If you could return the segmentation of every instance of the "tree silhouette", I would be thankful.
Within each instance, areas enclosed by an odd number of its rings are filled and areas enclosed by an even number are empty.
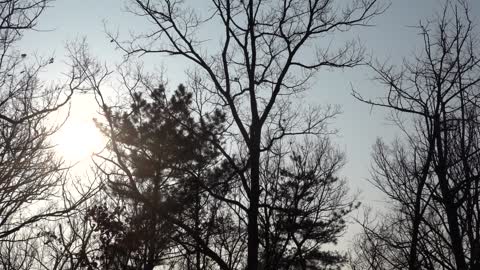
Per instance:
[[[139,230],[146,223],[152,223],[145,231],[151,234],[147,237],[137,236],[141,239],[155,239],[155,243],[163,246],[152,253],[148,269],[156,265],[167,264],[186,269],[238,269],[244,267],[247,253],[248,218],[245,214],[245,194],[237,169],[231,167],[232,162],[243,165],[248,156],[243,148],[231,153],[229,161],[222,152],[230,142],[227,138],[229,128],[224,112],[212,109],[209,114],[198,114],[197,92],[188,93],[182,85],[168,99],[164,87],[158,88],[154,79],[139,72],[122,74],[122,84],[127,86],[132,101],[128,108],[107,105],[100,82],[113,73],[91,59],[83,43],[72,49],[72,57],[90,84],[83,87],[93,89],[103,110],[105,120],[99,120],[99,126],[108,137],[112,155],[102,155],[97,163],[110,187],[112,202],[94,215],[94,220],[107,220],[106,224],[114,224],[100,230],[108,236],[101,242],[110,243],[112,250],[121,247],[127,233]],[[304,135],[305,142],[275,138],[261,159],[261,187],[263,191],[259,204],[261,211],[259,218],[260,242],[259,258],[262,268],[269,269],[309,268],[332,269],[339,267],[346,259],[337,252],[323,250],[324,244],[335,243],[345,228],[345,216],[357,207],[354,198],[350,198],[344,181],[336,176],[343,163],[343,155],[335,149],[328,139],[329,134],[328,123],[338,112],[336,108],[331,107],[321,111],[315,110],[316,134]],[[147,262],[143,243],[135,246],[135,251],[115,251],[116,255],[127,261],[121,254],[141,254]],[[125,214],[118,215],[112,210],[115,205],[126,206]],[[284,112],[293,109],[285,105]],[[287,121],[296,121],[292,115]],[[136,219],[137,213],[142,218]],[[115,204],[119,200],[123,203]]]
[[[44,0],[35,1],[25,0],[8,0],[0,2],[0,259],[1,269],[30,269],[37,265],[38,255],[37,239],[42,238],[41,226],[48,221],[54,222],[71,214],[92,194],[95,187],[83,190],[86,193],[78,194],[73,189],[80,186],[71,183],[67,177],[68,169],[55,154],[50,137],[61,127],[61,123],[51,121],[54,114],[69,102],[78,84],[71,82],[49,86],[39,79],[41,75],[53,61],[34,58],[19,50],[17,46],[22,37],[30,31],[34,30],[38,19],[50,1]]]
[[[261,241],[262,250],[261,257],[262,269],[335,269],[345,262],[346,258],[333,250],[323,250],[324,244],[336,243],[346,226],[345,221],[345,216],[358,206],[354,198],[348,198],[348,189],[344,180],[340,180],[337,175],[339,169],[343,166],[345,156],[334,148],[327,137],[319,137],[314,140],[307,139],[302,143],[291,143],[277,146],[273,152],[262,161],[262,188],[266,191],[261,200],[261,211],[260,215]]]
[[[241,218],[247,220],[247,269],[258,269],[260,240],[259,227],[259,206],[262,193],[260,176],[262,155],[270,150],[273,144],[284,137],[305,134],[317,134],[323,120],[317,111],[303,117],[298,114],[285,114],[291,97],[305,90],[314,73],[323,68],[343,68],[357,66],[363,59],[363,50],[356,41],[338,45],[335,49],[318,47],[316,51],[308,49],[310,45],[319,44],[322,37],[341,31],[346,31],[355,26],[365,25],[376,15],[384,10],[375,0],[352,1],[347,4],[332,0],[312,1],[242,1],[212,0],[213,13],[204,17],[183,5],[181,1],[149,1],[137,0],[131,1],[130,12],[146,18],[153,27],[152,32],[136,33],[128,41],[123,41],[115,34],[110,35],[112,42],[130,56],[137,53],[150,55],[157,54],[178,56],[192,63],[196,69],[190,74],[198,97],[205,98],[198,101],[198,113],[202,114],[209,108],[221,108],[225,111],[229,129],[225,136],[229,143],[215,146],[236,173],[237,187],[241,188],[241,197],[234,199],[224,197],[223,201],[240,211]],[[206,42],[198,35],[204,28],[220,25],[221,44],[218,48]],[[241,158],[234,157],[230,147],[240,148],[243,152],[238,154]]]
[[[164,263],[167,252],[179,253],[179,243],[191,247],[195,250],[209,248],[193,243],[189,238],[194,234],[201,239],[201,222],[205,219],[200,216],[198,203],[205,203],[206,197],[204,187],[210,184],[201,176],[207,174],[218,174],[216,166],[218,153],[208,142],[223,125],[224,117],[219,110],[203,121],[195,120],[189,108],[192,102],[192,94],[186,92],[184,86],[179,86],[171,98],[167,99],[164,88],[161,86],[152,90],[149,96],[144,98],[140,92],[133,93],[131,110],[123,112],[106,111],[107,123],[98,125],[109,138],[115,136],[110,145],[114,157],[102,156],[104,160],[116,166],[116,171],[108,172],[109,186],[112,193],[123,201],[125,209],[112,211],[105,207],[99,206],[91,209],[90,215],[97,224],[104,252],[103,259],[110,268],[133,268],[152,269],[156,265]],[[182,231],[186,228],[190,229],[185,237]]]
[[[17,50],[16,45],[25,32],[34,28],[38,18],[45,8],[49,1],[28,1],[10,0],[0,2],[0,184],[0,241],[16,233],[23,228],[44,219],[63,216],[78,205],[82,200],[75,202],[68,196],[68,192],[62,192],[66,182],[65,174],[67,170],[54,155],[51,144],[48,140],[50,135],[54,133],[60,125],[48,123],[47,119],[50,114],[66,104],[70,99],[76,86],[72,84],[47,87],[39,80],[39,75],[49,63],[38,59],[38,65],[31,65],[26,54]],[[59,194],[65,196],[65,207],[58,207],[53,200]],[[14,238],[19,239],[20,233]]]
[[[372,181],[391,201],[394,212],[378,224],[365,224],[365,233],[360,239],[358,269],[477,269],[479,265],[478,244],[480,239],[478,233],[480,223],[478,222],[479,192],[477,168],[478,164],[478,91],[480,84],[480,68],[477,36],[469,15],[469,9],[466,1],[447,2],[437,23],[419,26],[424,42],[423,54],[415,58],[414,63],[407,63],[400,70],[384,65],[373,66],[377,73],[380,81],[388,87],[388,97],[378,100],[367,100],[356,94],[358,98],[372,105],[382,106],[393,110],[396,122],[403,132],[405,138],[395,141],[390,147],[379,140],[374,149],[374,168]]]

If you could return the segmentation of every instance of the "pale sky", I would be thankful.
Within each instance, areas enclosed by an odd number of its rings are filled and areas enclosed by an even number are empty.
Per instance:
[[[352,190],[361,189],[363,195],[361,197],[364,204],[378,205],[381,196],[366,180],[369,176],[371,148],[377,137],[384,137],[389,142],[399,131],[386,121],[384,111],[370,107],[355,100],[351,95],[351,84],[359,92],[368,96],[378,96],[385,94],[385,90],[369,79],[374,75],[366,69],[358,68],[353,70],[327,72],[320,72],[313,82],[313,87],[306,94],[312,104],[340,104],[343,112],[332,125],[340,131],[335,140],[341,149],[346,151],[348,162],[341,174],[347,178]],[[66,59],[65,43],[76,38],[86,37],[93,54],[103,61],[114,63],[119,61],[121,53],[115,50],[104,32],[104,21],[109,29],[117,29],[127,37],[128,31],[141,29],[147,25],[144,21],[124,12],[124,6],[127,0],[57,0],[40,18],[37,29],[46,31],[28,32],[21,43],[21,50],[30,55],[36,53],[40,55],[55,55],[55,64],[50,67],[47,75],[53,79],[57,78],[64,72]],[[415,50],[421,48],[421,42],[418,30],[411,27],[417,25],[422,20],[435,18],[435,14],[442,8],[444,0],[392,0],[390,8],[383,14],[373,20],[374,27],[358,28],[349,34],[353,38],[360,38],[369,52],[382,61],[389,59],[391,64],[400,63],[402,57],[410,58]],[[146,58],[141,58],[150,66],[164,66],[171,88],[186,80],[184,73],[185,63],[176,59],[150,55]],[[75,96],[73,101],[72,114],[67,126],[86,125],[93,125],[91,120],[96,110],[96,105],[91,98]],[[479,23],[480,0],[471,0],[470,4],[476,27]],[[208,0],[188,1],[201,9],[210,4]]]

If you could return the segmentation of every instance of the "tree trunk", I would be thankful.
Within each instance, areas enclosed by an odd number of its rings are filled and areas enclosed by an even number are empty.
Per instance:
[[[437,175],[442,196],[442,202],[444,205],[446,213],[453,254],[455,259],[457,270],[467,270],[467,266],[464,254],[462,242],[462,238],[460,234],[459,226],[456,208],[452,191],[449,186],[447,172],[447,160],[446,145],[444,139],[441,134],[442,126],[439,114],[435,115],[435,126],[434,130],[437,149],[438,162],[435,171]],[[444,112],[444,108],[442,106],[442,112]],[[443,123],[445,123],[444,119]]]
[[[251,174],[250,176],[251,180],[250,195],[250,202],[248,214],[248,248],[247,269],[252,270],[258,270],[258,252],[259,244],[258,225],[259,199],[260,187],[259,183],[260,173],[260,135],[252,133],[252,143],[250,149]]]

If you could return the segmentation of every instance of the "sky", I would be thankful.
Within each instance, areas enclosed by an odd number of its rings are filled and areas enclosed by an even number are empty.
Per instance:
[[[365,68],[356,68],[352,70],[338,71],[321,71],[313,81],[312,87],[306,94],[311,104],[340,104],[343,112],[333,123],[332,127],[340,131],[333,139],[347,155],[347,163],[341,174],[347,178],[352,190],[362,190],[361,199],[364,205],[380,206],[383,198],[368,181],[372,146],[377,138],[381,137],[389,141],[399,134],[397,129],[386,120],[386,111],[373,108],[354,99],[351,95],[352,87],[357,91],[367,96],[380,96],[386,92],[381,86],[371,80],[373,76],[372,72]],[[20,49],[26,53],[55,57],[55,63],[49,67],[46,77],[59,78],[65,70],[67,59],[65,44],[73,40],[85,37],[90,46],[92,53],[102,61],[119,63],[122,53],[116,50],[105,34],[105,28],[123,33],[148,27],[142,18],[135,17],[125,11],[125,0],[56,0],[40,19],[37,27],[39,31],[27,33],[20,44]],[[358,29],[347,34],[352,38],[359,38],[367,49],[367,53],[380,60],[395,64],[401,63],[402,59],[411,57],[422,45],[418,30],[412,27],[427,19],[435,19],[436,12],[441,11],[444,0],[392,0],[389,9],[371,22],[374,26]],[[93,97],[77,95],[73,99],[70,119],[67,122],[66,128],[93,126],[92,120],[97,109]],[[171,85],[176,85],[185,81],[185,63],[176,59],[159,56],[140,59],[150,66],[165,67],[166,76]],[[480,1],[470,0],[471,12],[478,27],[479,21]],[[195,8],[204,9],[209,1],[189,1]]]

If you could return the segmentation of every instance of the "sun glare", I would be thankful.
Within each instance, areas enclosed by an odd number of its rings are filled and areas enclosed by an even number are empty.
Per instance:
[[[68,123],[59,131],[57,140],[56,141],[58,152],[67,162],[78,162],[88,160],[93,154],[102,150],[105,145],[106,139],[95,126],[94,123],[79,122],[81,123]]]

